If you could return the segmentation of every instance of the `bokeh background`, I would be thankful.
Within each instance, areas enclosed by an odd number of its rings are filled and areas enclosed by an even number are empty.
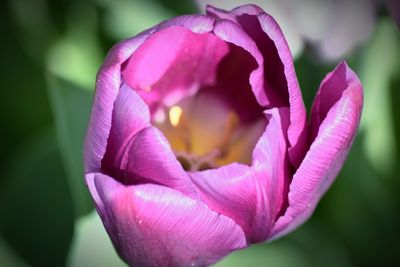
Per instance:
[[[125,266],[117,257],[93,207],[83,181],[82,146],[92,100],[96,72],[109,48],[118,41],[129,37],[165,19],[181,14],[200,12],[193,2],[181,0],[85,0],[9,0],[0,2],[0,83],[1,87],[0,106],[0,266]],[[294,53],[296,70],[306,104],[308,109],[321,80],[341,59],[346,59],[362,80],[365,91],[365,107],[359,132],[345,166],[333,186],[322,200],[312,218],[295,232],[272,243],[255,245],[249,249],[234,253],[216,266],[282,266],[400,266],[400,62],[400,34],[388,7],[396,5],[399,1],[338,0],[334,1],[294,0],[258,0],[259,4],[276,17],[286,34]],[[209,1],[232,6],[240,1]]]

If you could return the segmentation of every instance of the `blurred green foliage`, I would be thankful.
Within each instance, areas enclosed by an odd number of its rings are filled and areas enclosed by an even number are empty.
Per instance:
[[[124,266],[115,253],[98,217],[95,213],[83,181],[82,147],[92,98],[96,72],[109,48],[117,41],[134,35],[160,21],[176,15],[196,12],[193,2],[174,0],[114,0],[59,0],[10,0],[0,2],[0,27],[4,37],[0,44],[2,96],[0,100],[0,117],[2,125],[0,147],[0,266]],[[321,202],[311,220],[293,233],[279,240],[234,253],[216,266],[276,266],[280,267],[303,266],[395,266],[400,264],[397,254],[399,250],[400,196],[400,104],[400,33],[382,11],[374,33],[370,40],[348,57],[350,64],[359,74],[365,89],[365,108],[361,129],[342,172],[334,185]],[[294,62],[308,110],[321,80],[334,66],[320,62],[308,50]]]

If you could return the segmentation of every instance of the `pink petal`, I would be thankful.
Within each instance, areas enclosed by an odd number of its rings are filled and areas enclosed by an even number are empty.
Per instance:
[[[114,107],[114,102],[117,97],[121,83],[120,74],[120,66],[146,39],[155,29],[149,29],[149,30],[133,38],[121,42],[113,47],[109,52],[97,76],[96,89],[96,93],[94,98],[92,110],[85,142],[84,156],[85,162],[85,172],[101,171],[101,163],[106,149],[108,137],[111,127],[112,115],[112,111]]]
[[[284,215],[279,218],[272,232],[271,237],[276,238],[285,234],[297,227],[310,217],[318,202],[334,180],[341,168],[347,155],[358,128],[363,102],[363,94],[361,84],[354,72],[348,67],[346,63],[342,63],[323,80],[313,106],[311,125],[312,129],[317,130],[315,138],[303,161],[294,176],[290,186],[289,199],[289,205]]]
[[[105,227],[121,257],[131,266],[203,266],[211,264],[235,250],[246,247],[246,241],[242,230],[230,219],[212,211],[205,205],[187,197],[181,193],[172,189],[158,185],[148,184],[132,186],[125,186],[117,182],[110,177],[100,174],[88,174],[86,177],[89,188],[94,196],[98,212],[102,218]]]
[[[121,166],[121,180],[128,184],[135,184],[148,182],[162,184],[182,192],[189,196],[196,198],[196,194],[189,176],[184,170],[173,152],[168,141],[162,133],[161,131],[154,127],[147,127],[137,133],[127,146],[125,149],[124,162],[123,160],[124,165]]]
[[[397,0],[388,0],[385,2],[388,9],[393,18],[396,23],[398,28],[400,29],[400,2]]]
[[[235,163],[215,169],[191,173],[192,179],[199,189],[201,199],[212,209],[222,214],[231,218],[242,227],[249,242],[257,242],[264,241],[267,237],[286,200],[284,196],[287,189],[288,182],[286,158],[286,143],[282,128],[280,115],[278,109],[272,109],[270,115],[270,121],[264,133],[257,144],[253,156],[253,162],[251,167],[244,165]]]
[[[277,53],[279,57],[279,60],[282,64],[289,97],[290,109],[290,122],[288,130],[288,137],[290,145],[289,152],[289,157],[294,167],[297,167],[303,157],[306,144],[306,113],[300,89],[295,72],[292,56],[287,43],[279,26],[272,16],[265,13],[261,13],[257,16],[262,29],[274,44]],[[279,75],[275,75],[276,70],[273,69],[278,66],[275,58],[274,63],[269,63],[271,66],[270,71],[271,79],[279,78],[273,82],[271,80],[271,84],[281,84],[283,81]],[[269,58],[271,55],[266,54],[265,57]]]
[[[120,89],[114,104],[114,108],[112,116],[112,124],[107,145],[107,149],[102,162],[102,169],[111,174],[117,172],[123,163],[123,155],[128,142],[134,137],[137,132],[146,127],[150,127],[150,116],[148,107],[135,91],[125,84],[123,84]]]
[[[157,30],[161,30],[167,28],[171,26],[181,26],[186,28],[190,30],[195,33],[201,34],[211,32],[213,28],[215,20],[215,19],[208,16],[202,15],[182,15],[184,16],[179,16],[166,21],[161,23],[158,27]]]
[[[272,89],[269,84],[266,84],[264,80],[264,59],[261,54],[256,44],[242,28],[236,23],[225,19],[217,20],[214,27],[214,34],[222,40],[233,44],[242,48],[253,56],[259,66],[250,74],[250,83],[253,92],[259,104],[263,106],[279,106],[281,102]]]
[[[229,19],[237,23],[245,34],[236,29],[227,22],[224,21],[226,31],[230,32],[224,40],[228,41],[240,46],[235,39],[235,33],[238,32],[241,37],[245,42],[249,48],[244,48],[253,55],[259,64],[259,68],[253,72],[250,81],[253,86],[253,90],[261,105],[268,105],[272,103],[272,106],[290,105],[290,123],[288,131],[288,137],[290,145],[289,152],[289,156],[292,164],[297,168],[305,152],[306,140],[306,113],[301,93],[294,68],[293,59],[287,43],[279,26],[271,16],[263,12],[262,9],[254,5],[245,5],[234,9],[229,12],[217,9],[210,6],[207,9],[207,13],[223,19]],[[253,41],[247,41],[249,37]],[[255,49],[253,46],[254,42],[256,45]],[[214,30],[216,33],[217,24]],[[240,36],[236,38],[240,40]]]
[[[130,39],[121,42],[114,46],[109,52],[97,76],[96,91],[88,129],[85,142],[84,156],[85,160],[85,172],[93,172],[100,171],[101,167],[101,163],[106,149],[108,137],[111,127],[112,113],[114,102],[117,97],[119,89],[122,83],[121,78],[121,66],[144,41],[157,30],[176,25],[185,27],[197,33],[203,33],[212,31],[214,19],[204,16],[195,15],[191,16],[183,16],[172,19],[162,23]]]
[[[157,105],[161,103],[167,106],[171,106],[185,96],[196,93],[200,86],[214,84],[216,79],[218,63],[228,52],[228,45],[210,33],[198,34],[194,33],[190,30],[180,26],[170,26],[155,33],[150,37],[146,41],[129,59],[126,66],[123,70],[122,74],[129,86],[137,91],[150,107],[152,111],[157,110]]]

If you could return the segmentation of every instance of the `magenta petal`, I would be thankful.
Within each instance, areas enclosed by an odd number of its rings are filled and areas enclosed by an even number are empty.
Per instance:
[[[196,194],[189,176],[184,170],[173,152],[168,141],[162,133],[161,131],[154,127],[148,127],[137,133],[125,150],[124,160],[124,164],[121,168],[123,181],[128,184],[149,182],[161,184],[176,189],[196,199]]]
[[[171,26],[153,34],[128,60],[122,72],[123,77],[129,86],[135,89],[150,107],[153,114],[161,107],[174,105],[178,101],[184,97],[195,94],[201,85],[210,85],[216,83],[218,64],[221,60],[229,51],[228,45],[211,33],[197,34],[186,28],[179,26]]]
[[[102,164],[103,169],[111,173],[120,168],[123,160],[123,153],[128,143],[134,136],[137,132],[146,127],[150,126],[150,116],[148,107],[136,92],[130,88],[125,84],[123,84],[115,101],[112,117],[112,124],[106,152],[103,159]]]
[[[200,15],[182,15],[184,16],[179,16],[168,20],[158,25],[157,30],[161,30],[168,27],[173,26],[181,26],[191,30],[192,31],[196,33],[201,34],[209,32],[211,32],[213,28],[215,20],[212,18],[208,16]]]
[[[84,155],[85,161],[85,172],[96,172],[101,170],[101,162],[105,153],[107,144],[108,136],[111,128],[112,112],[114,106],[114,102],[118,94],[119,88],[122,83],[121,78],[121,64],[125,62],[140,45],[151,35],[156,31],[171,26],[182,26],[191,30],[197,33],[203,33],[212,31],[214,19],[209,17],[199,15],[183,16],[171,19],[156,26],[130,39],[121,42],[114,46],[109,52],[97,76],[96,88],[96,92],[85,143]]]
[[[266,94],[266,90],[264,90],[263,68],[264,60],[259,51],[255,43],[241,27],[237,24],[231,21],[227,20],[217,20],[214,27],[214,34],[222,40],[233,44],[242,48],[251,54],[257,62],[258,66],[250,75],[250,83],[252,87],[253,92],[259,104],[264,106],[269,105],[271,100]]]
[[[270,120],[266,130],[257,144],[253,156],[253,163],[251,167],[244,165],[235,163],[212,170],[191,173],[192,179],[199,189],[201,199],[212,209],[231,218],[242,227],[249,242],[260,242],[266,240],[273,225],[282,208],[283,204],[286,204],[285,194],[289,180],[285,170],[287,166],[285,162],[286,158],[286,143],[282,128],[278,109],[271,110]]]
[[[163,186],[150,184],[131,186],[125,186],[117,182],[110,177],[102,174],[90,174],[86,177],[89,188],[94,197],[98,211],[103,220],[105,227],[120,255],[130,266],[203,266],[211,264],[235,250],[246,247],[246,241],[242,229],[230,219],[211,210],[205,205],[190,198],[175,190]]]
[[[386,5],[389,10],[389,11],[397,25],[397,26],[400,30],[400,2],[397,0],[386,0]]]
[[[323,195],[332,183],[340,170],[344,162],[356,133],[359,123],[362,109],[363,97],[363,93],[361,84],[354,72],[345,63],[341,63],[338,67],[323,80],[313,106],[312,111],[312,118],[311,125],[312,129],[317,129],[316,136],[311,145],[311,146],[304,159],[294,176],[289,191],[289,205],[284,215],[280,217],[275,226],[271,236],[275,238],[285,234],[297,227],[310,217],[318,202]]]
[[[279,26],[272,16],[265,13],[261,13],[257,15],[262,29],[273,42],[276,48],[279,58],[283,65],[283,70],[286,81],[289,96],[290,112],[290,124],[288,130],[288,137],[290,145],[289,152],[289,157],[293,165],[297,167],[303,157],[306,143],[306,113],[301,92],[295,72],[292,56],[284,36]]]
[[[93,109],[92,109],[86,138],[84,151],[85,167],[85,172],[93,172],[100,171],[101,167],[101,163],[106,149],[108,137],[111,127],[112,115],[112,111],[114,107],[114,102],[117,97],[121,83],[120,66],[145,40],[155,29],[151,29],[133,38],[121,42],[112,48],[109,52],[97,76],[96,89],[96,93],[94,99]]]
[[[290,105],[290,123],[288,131],[288,137],[290,145],[289,150],[289,156],[292,163],[296,168],[299,164],[305,152],[306,140],[306,113],[300,89],[294,69],[293,59],[287,43],[279,26],[273,17],[263,12],[262,9],[254,5],[245,5],[234,9],[229,12],[211,7],[207,7],[207,13],[225,20],[223,29],[230,34],[217,34],[217,24],[214,30],[219,37],[226,36],[224,40],[235,44],[241,46],[252,54],[259,64],[259,68],[255,70],[250,78],[254,93],[257,99],[261,105],[283,106]],[[225,19],[230,19],[240,26],[241,31],[236,29]],[[236,39],[241,40],[246,46],[241,45]],[[244,37],[236,37],[236,35]]]

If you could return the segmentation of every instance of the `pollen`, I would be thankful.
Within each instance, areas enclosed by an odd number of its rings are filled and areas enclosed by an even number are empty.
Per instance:
[[[169,111],[169,118],[171,125],[175,127],[178,126],[179,123],[183,112],[182,108],[176,105],[172,107],[171,108]]]

